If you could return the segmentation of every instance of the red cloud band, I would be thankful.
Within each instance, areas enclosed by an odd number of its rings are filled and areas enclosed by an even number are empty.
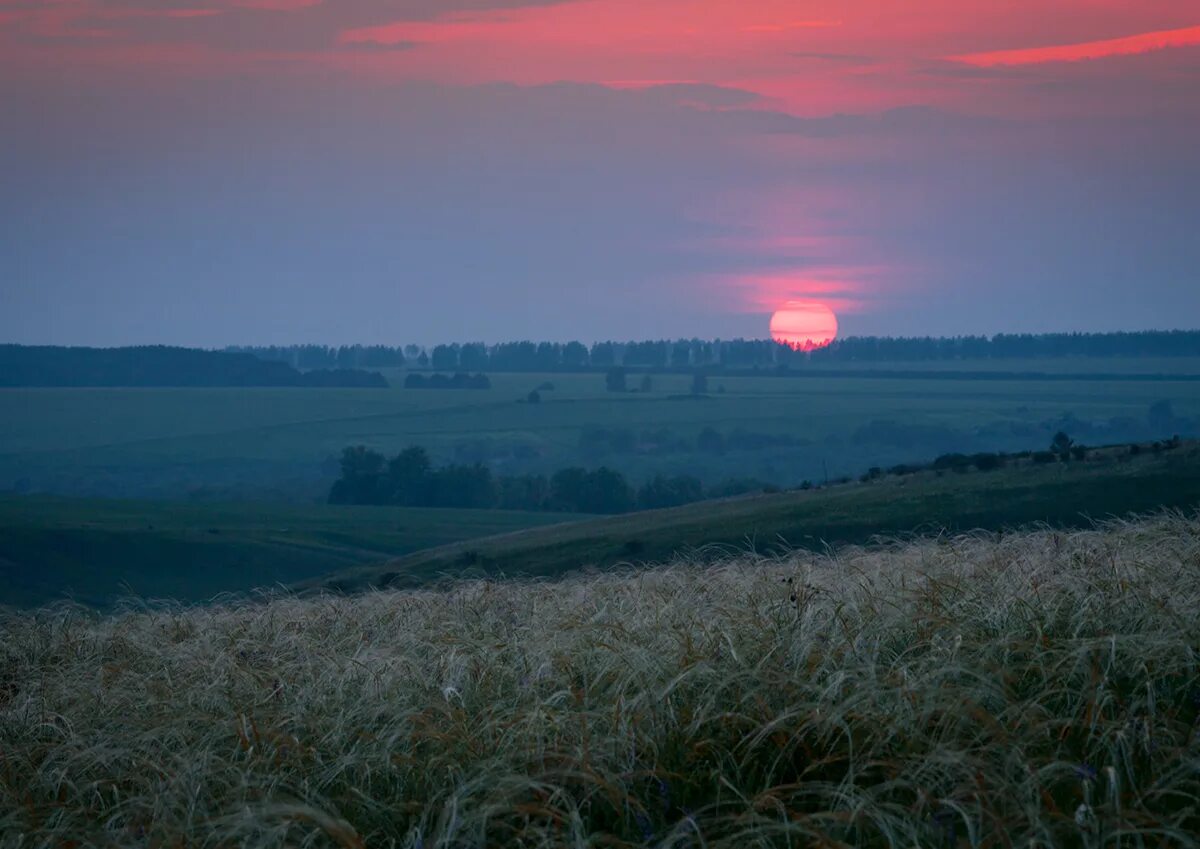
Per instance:
[[[1124,55],[1133,55],[1171,48],[1200,45],[1200,26],[1145,33],[1126,37],[1065,45],[996,51],[951,57],[956,61],[980,67],[1008,66],[1061,62],[1072,62]]]

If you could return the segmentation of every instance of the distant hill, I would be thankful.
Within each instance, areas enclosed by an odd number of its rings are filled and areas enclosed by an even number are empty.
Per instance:
[[[0,495],[0,606],[37,607],[68,598],[87,605],[106,607],[124,597],[165,598],[198,603],[222,593],[244,593],[257,588],[289,583],[475,536],[485,536],[577,518],[566,514],[386,507],[335,507],[306,505],[223,503],[199,504]]]
[[[1041,465],[1025,464],[987,472],[932,471],[804,491],[740,497],[525,530],[494,537],[473,539],[419,552],[377,565],[357,568],[308,582],[304,588],[351,592],[370,587],[417,586],[448,576],[560,576],[583,569],[612,567],[624,563],[664,561],[687,553],[752,548],[761,552],[798,548],[822,551],[831,546],[868,543],[873,537],[944,531],[1000,530],[1044,522],[1059,527],[1086,526],[1090,520],[1166,509],[1187,509],[1200,505],[1200,442],[1186,442],[1170,451],[1131,454],[1129,446],[1095,450],[1087,461]]]
[[[0,345],[0,387],[330,387],[387,388],[388,382],[379,373],[344,369],[301,372],[284,363],[262,360],[252,355],[163,346],[108,348]]]

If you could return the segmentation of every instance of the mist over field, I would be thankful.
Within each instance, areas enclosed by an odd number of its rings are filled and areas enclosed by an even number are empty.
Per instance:
[[[0,0],[0,849],[195,847],[459,849],[794,849],[798,847],[1200,849],[1200,239],[1200,11],[1191,0],[642,0]]]

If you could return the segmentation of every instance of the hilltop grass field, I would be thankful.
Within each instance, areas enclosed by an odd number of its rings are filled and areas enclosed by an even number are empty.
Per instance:
[[[710,485],[731,477],[753,477],[785,487],[957,451],[1040,449],[1058,427],[1109,427],[1100,435],[1072,433],[1080,441],[1109,442],[1146,437],[1126,430],[1145,426],[1149,405],[1169,399],[1179,417],[1200,418],[1200,361],[1184,360],[1079,359],[1071,360],[876,364],[874,375],[754,377],[712,375],[707,396],[691,398],[689,374],[653,374],[649,391],[641,391],[639,375],[630,376],[628,393],[606,393],[603,374],[493,374],[490,390],[403,390],[403,372],[388,372],[391,389],[0,389],[0,488],[89,496],[158,499],[312,501],[322,499],[337,476],[337,456],[347,445],[362,444],[391,455],[413,443],[427,447],[438,461],[487,462],[498,473],[548,473],[569,465],[612,466],[637,483],[658,473],[699,475]],[[636,435],[665,430],[692,443],[705,427],[791,437],[789,447],[718,454],[656,451],[653,444],[617,454],[581,441],[587,429],[624,428]],[[856,439],[859,428],[884,421],[897,433],[881,438]],[[1034,375],[1023,379],[982,379],[998,369]],[[929,378],[888,375],[901,368],[938,372]],[[534,389],[548,383],[538,404],[519,403]]]
[[[441,588],[130,611],[107,617],[70,607],[0,616],[0,841],[4,846],[483,847],[959,847],[1195,847],[1200,845],[1200,643],[1200,518],[1167,514],[1072,532],[952,535],[819,554],[798,550],[585,575],[551,583],[468,581]]]
[[[224,593],[238,593],[296,582],[333,571],[475,536],[484,536],[566,520],[563,514],[494,511],[248,504],[194,504],[0,495],[0,605],[32,607],[67,598],[89,605],[106,606],[125,598],[204,601]]]

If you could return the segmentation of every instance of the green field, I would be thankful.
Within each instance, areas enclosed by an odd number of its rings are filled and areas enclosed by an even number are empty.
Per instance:
[[[949,451],[1040,449],[1060,426],[1082,442],[1097,444],[1168,435],[1147,433],[1147,410],[1156,400],[1170,400],[1181,420],[1200,418],[1200,382],[1186,379],[1139,379],[1149,375],[1200,373],[1200,364],[1189,360],[1081,360],[877,365],[879,376],[711,377],[708,397],[687,398],[690,378],[683,374],[654,375],[651,392],[606,393],[602,374],[495,374],[492,390],[196,389],[13,389],[0,391],[0,488],[95,496],[180,499],[313,501],[322,498],[337,473],[336,457],[344,446],[358,442],[391,454],[414,442],[429,447],[437,461],[486,462],[499,474],[553,471],[567,465],[610,465],[638,482],[656,473],[697,475],[710,484],[729,477],[751,477],[786,486],[934,456]],[[656,448],[657,431],[691,442],[703,428],[791,436],[791,446],[713,454]],[[1128,375],[1111,379],[993,380],[971,374],[997,368],[1076,374]],[[624,452],[580,443],[585,429],[628,428],[638,444]],[[887,371],[903,368],[964,371],[959,377],[887,377]],[[860,429],[874,422],[891,422],[899,432],[880,438],[860,436]],[[546,380],[555,384],[538,405],[516,403]],[[633,375],[628,385],[640,389],[640,376]],[[403,375],[389,374],[397,388]]]
[[[865,543],[878,536],[981,529],[1002,530],[1035,523],[1071,527],[1110,517],[1155,511],[1161,508],[1190,509],[1200,505],[1200,444],[1192,442],[1160,455],[1129,456],[1127,448],[1095,453],[1089,461],[1045,466],[1022,464],[991,472],[926,472],[811,491],[749,496],[522,531],[493,538],[471,540],[416,553],[385,564],[351,570],[305,583],[307,588],[352,591],[368,586],[417,586],[451,575],[559,576],[574,570],[669,559],[680,554],[713,553],[750,549],[763,553],[796,548],[821,551],[846,544]]]
[[[298,581],[341,568],[381,560],[467,538],[495,534],[562,521],[564,514],[492,511],[246,504],[176,504],[28,496],[0,496],[0,605],[36,606],[67,597],[90,605],[106,605],[121,597],[166,598],[200,602],[224,592],[237,592]]]

